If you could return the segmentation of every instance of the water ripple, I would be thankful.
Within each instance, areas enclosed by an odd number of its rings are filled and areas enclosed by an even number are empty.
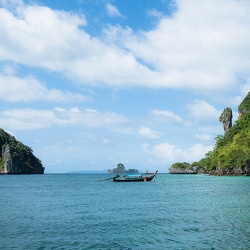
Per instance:
[[[250,217],[249,213],[250,201],[250,178],[233,177],[187,176],[159,175],[156,181],[149,183],[129,183],[96,182],[107,177],[96,175],[45,175],[43,176],[0,176],[0,189],[4,190],[0,196],[1,214],[0,226],[1,230],[0,238],[2,249],[37,249],[41,250],[54,249],[134,249],[181,249],[185,250],[220,249],[232,250],[243,249],[250,249]]]

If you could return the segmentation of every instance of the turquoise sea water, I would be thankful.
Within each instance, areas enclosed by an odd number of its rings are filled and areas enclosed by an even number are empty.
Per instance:
[[[0,212],[0,239],[1,249],[156,249],[233,249],[250,249],[250,177],[215,177],[204,175],[179,175],[159,174],[153,182],[129,183],[115,183],[111,181],[97,182],[110,176],[102,174],[71,174],[46,174],[44,175],[0,175]]]

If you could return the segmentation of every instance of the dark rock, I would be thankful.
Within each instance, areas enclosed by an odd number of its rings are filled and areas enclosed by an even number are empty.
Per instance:
[[[32,149],[18,141],[12,136],[5,132],[4,130],[0,129],[0,174],[44,174],[45,169],[42,165],[41,161],[33,155]]]
[[[247,166],[243,167],[239,167],[223,169],[219,169],[213,170],[209,172],[210,175],[221,176],[250,176],[250,168]]]
[[[195,169],[183,169],[171,167],[170,169],[169,167],[169,173],[172,174],[197,174],[198,171],[194,168]]]
[[[219,119],[223,124],[223,129],[224,127],[225,134],[227,134],[232,126],[232,117],[233,119],[232,109],[230,108],[225,108],[221,115]]]
[[[109,169],[108,172],[109,174],[116,173],[125,173],[123,174],[127,173],[132,174],[136,174],[140,172],[136,169],[132,169],[126,170],[124,164],[120,163],[118,163],[116,168],[112,169]]]

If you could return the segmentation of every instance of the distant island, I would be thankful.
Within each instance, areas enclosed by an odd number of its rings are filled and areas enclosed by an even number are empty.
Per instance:
[[[14,136],[12,136],[6,132],[2,129],[0,129],[0,174],[44,174],[45,169],[42,165],[41,161],[37,157],[33,155],[33,152],[31,148],[16,140]]]
[[[250,175],[250,91],[238,107],[238,119],[233,126],[232,123],[232,119],[233,117],[231,108],[225,108],[218,120],[222,122],[224,130],[224,135],[219,135],[214,139],[216,139],[216,143],[213,151],[209,151],[204,158],[197,162],[193,162],[192,164],[185,162],[178,162],[173,164],[169,169],[169,174],[188,174],[207,173],[205,174],[224,176],[222,175],[233,176]]]
[[[120,163],[118,163],[116,168],[112,169],[109,169],[108,172],[109,174],[116,173],[123,173],[126,174],[124,173],[136,174],[140,172],[136,169],[130,169],[126,170],[124,164]]]

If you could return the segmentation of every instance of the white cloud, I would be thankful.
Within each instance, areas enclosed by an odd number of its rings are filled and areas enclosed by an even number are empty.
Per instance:
[[[150,129],[151,128],[145,127],[140,127],[138,131],[140,136],[144,137],[148,139],[155,139],[159,138],[159,133]]]
[[[196,89],[205,92],[211,90],[230,90],[238,82],[237,75],[249,75],[247,68],[250,68],[247,52],[250,46],[250,34],[248,31],[250,27],[250,17],[248,14],[250,7],[250,3],[246,1],[217,1],[213,0],[199,1],[187,0],[185,1],[177,1],[177,10],[171,18],[161,18],[156,29],[148,32],[141,33],[141,36],[134,34],[134,37],[127,35],[127,31],[123,38],[125,42],[124,46],[132,51],[134,55],[140,58],[160,72],[165,81],[163,82],[157,80],[153,83],[160,86],[165,86]]]
[[[19,109],[7,110],[0,112],[0,123],[2,127],[4,127],[15,130],[24,130],[37,129],[49,127],[53,126],[76,125],[93,128],[116,128],[117,124],[122,124],[127,122],[126,117],[114,113],[106,112],[101,113],[97,111],[93,112],[94,111],[84,110],[76,112],[76,108],[70,110],[66,110],[62,108],[57,107],[53,110],[46,110],[24,109]]]
[[[161,144],[156,145],[152,148],[150,148],[149,145],[144,144],[144,149],[147,153],[152,155],[157,158],[161,159],[165,162],[171,163],[178,162],[184,162],[184,161],[192,163],[192,162],[197,161],[203,158],[207,152],[213,149],[213,146],[205,146],[201,144],[197,144],[187,149],[182,149],[177,147],[177,146],[167,143],[163,143]]]
[[[159,18],[163,16],[163,13],[155,9],[151,9],[147,11],[147,14],[150,16],[154,17]]]
[[[106,3],[106,8],[108,15],[114,17],[114,16],[121,17],[122,17],[122,15],[119,11],[115,6],[108,3],[107,5]]]
[[[105,145],[108,144],[112,143],[111,142],[110,139],[106,138],[102,138],[101,143]]]
[[[80,102],[88,100],[88,97],[80,94],[75,94],[70,92],[62,91],[58,89],[49,89],[47,88],[37,80],[33,77],[29,77],[19,78],[15,76],[7,75],[0,75],[0,100],[11,102],[26,102],[39,101],[62,102]]]
[[[7,8],[13,8],[17,6],[22,6],[24,4],[23,1],[24,0],[0,0],[0,4]]]
[[[151,112],[154,116],[159,117],[165,118],[176,122],[178,123],[182,123],[183,122],[182,118],[177,115],[176,116],[173,112],[166,110],[152,110]]]
[[[177,0],[176,11],[171,17],[161,17],[155,29],[146,32],[134,33],[130,28],[111,27],[105,31],[106,37],[95,38],[83,30],[83,26],[87,25],[86,17],[35,5],[25,5],[21,0],[16,10],[0,8],[0,60],[7,60],[34,67],[43,68],[58,72],[82,83],[95,85],[100,84],[115,86],[133,85],[157,88],[180,88],[190,90],[196,90],[205,93],[209,91],[232,91],[250,77],[249,73],[250,63],[247,53],[250,49],[250,17],[248,13],[250,9],[250,2],[243,0],[206,0],[202,1],[186,0]],[[118,15],[121,13],[112,5],[108,3],[107,7],[110,14]]]
[[[201,100],[196,100],[192,103],[194,104],[187,105],[187,109],[188,109],[190,113],[188,114],[193,117],[200,120],[204,120],[206,122],[211,121],[218,120],[221,113],[221,112],[216,109],[213,105],[211,105],[205,101]]]
[[[210,141],[212,139],[211,136],[212,135],[206,134],[196,134],[195,137],[196,138],[203,141]]]
[[[0,30],[2,35],[0,51],[0,60],[10,60],[27,65],[43,67],[55,70],[61,70],[68,64],[66,60],[69,58],[75,57],[79,51],[75,48],[81,48],[83,39],[89,40],[89,36],[85,33],[80,31],[79,26],[85,25],[86,21],[84,16],[79,16],[60,11],[54,11],[47,7],[27,5],[17,8],[18,14],[14,15],[9,11],[5,9],[0,9]]]
[[[242,101],[246,96],[250,90],[250,77],[248,78],[247,78],[245,83],[240,87],[239,92],[240,92],[239,95],[231,97],[229,100],[227,98],[226,102],[231,104],[229,105],[232,105],[239,106]]]

